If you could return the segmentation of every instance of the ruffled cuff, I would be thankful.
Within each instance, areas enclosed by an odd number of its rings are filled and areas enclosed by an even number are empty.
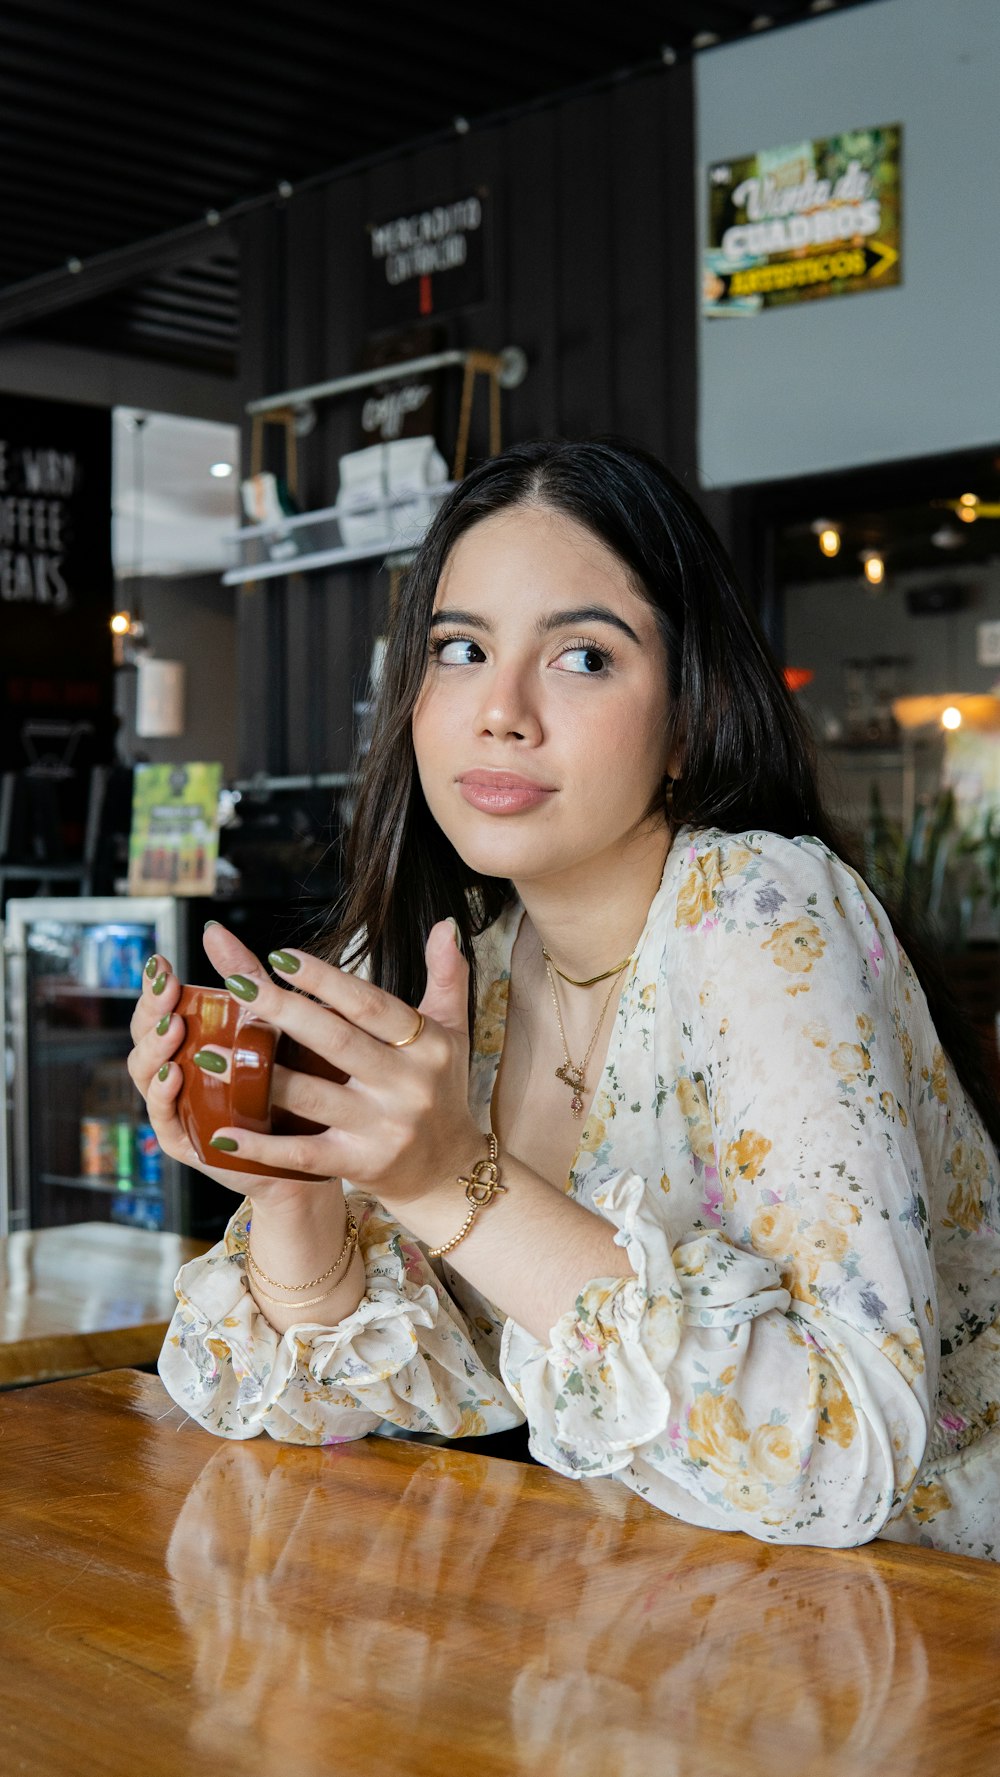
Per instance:
[[[616,1227],[615,1244],[625,1248],[634,1276],[593,1280],[552,1330],[547,1350],[512,1321],[505,1328],[501,1351],[501,1375],[528,1418],[531,1453],[543,1464],[570,1476],[612,1474],[631,1464],[637,1450],[662,1434],[669,1421],[671,1398],[666,1375],[676,1356],[685,1325],[727,1328],[773,1309],[786,1310],[789,1300],[775,1263],[733,1247],[717,1234],[693,1234],[671,1253],[663,1223],[650,1202],[646,1182],[634,1173],[619,1173],[595,1199],[598,1211]]]
[[[224,1437],[251,1437],[264,1430],[285,1440],[311,1443],[364,1436],[385,1421],[405,1429],[453,1435],[500,1429],[518,1422],[520,1417],[501,1385],[481,1369],[458,1317],[416,1243],[406,1240],[378,1204],[357,1192],[351,1196],[366,1273],[366,1293],[354,1311],[334,1327],[304,1321],[281,1335],[271,1327],[247,1288],[244,1263],[252,1205],[245,1201],[233,1218],[219,1247],[182,1269],[177,1281],[178,1307],[159,1363],[167,1390],[192,1414]]]

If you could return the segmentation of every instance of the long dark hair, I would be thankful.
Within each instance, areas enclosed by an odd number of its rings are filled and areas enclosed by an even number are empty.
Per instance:
[[[660,462],[643,448],[614,439],[521,443],[480,464],[443,501],[408,572],[387,641],[371,746],[363,763],[346,859],[346,889],[323,941],[324,952],[335,960],[367,959],[372,980],[412,1005],[420,1001],[426,982],[424,947],[430,926],[449,915],[457,920],[470,964],[469,1029],[477,995],[472,937],[492,923],[515,895],[511,883],[471,871],[431,816],[418,781],[410,721],[426,673],[430,620],[439,579],[457,539],[478,522],[507,508],[534,502],[570,516],[614,551],[654,610],[666,649],[669,698],[666,749],[677,775],[666,788],[672,824],[729,831],[767,830],[789,837],[812,834],[852,865],[850,849],[827,815],[819,797],[811,739],[722,544],[693,500]],[[889,909],[896,933],[920,978],[940,1040],[994,1140],[1000,1138],[1000,1113],[975,1036],[961,1016],[923,939]]]

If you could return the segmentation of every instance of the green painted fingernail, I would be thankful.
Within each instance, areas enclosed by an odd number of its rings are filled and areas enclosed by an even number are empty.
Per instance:
[[[166,1062],[159,1068],[157,1078],[164,1083],[168,1076],[170,1068],[170,1062]]]
[[[158,955],[154,954],[149,957],[144,966],[146,976],[151,980],[156,977],[159,967]]]
[[[203,929],[206,931],[220,922],[214,919],[210,919],[206,921]]]
[[[235,1140],[226,1136],[219,1135],[211,1138],[210,1145],[218,1150],[229,1152],[234,1152],[238,1151],[238,1145]]]
[[[248,1002],[255,1000],[258,994],[258,987],[248,978],[242,975],[236,974],[225,977],[225,985],[231,992],[241,999]]]
[[[165,972],[159,975],[153,982],[152,989],[153,994],[157,995],[162,994],[167,984],[168,977]]]
[[[167,1033],[169,1026],[172,1014],[167,1011],[156,1025],[156,1034],[162,1037]]]
[[[283,950],[276,950],[269,953],[269,961],[272,967],[280,972],[291,973],[298,972],[301,965],[300,960]]]
[[[196,1052],[193,1057],[195,1064],[204,1070],[218,1074],[225,1073],[227,1065],[225,1058],[215,1051],[202,1049]]]

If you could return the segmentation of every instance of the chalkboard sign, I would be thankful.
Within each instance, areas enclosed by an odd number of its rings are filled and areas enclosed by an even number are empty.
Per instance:
[[[85,773],[89,764],[110,758],[112,750],[112,666],[109,620],[113,607],[111,544],[111,416],[107,410],[0,395],[0,769]]]
[[[446,202],[415,209],[407,214],[367,224],[367,324],[375,331],[431,318],[484,303],[487,293],[487,248],[488,192],[478,188]]]

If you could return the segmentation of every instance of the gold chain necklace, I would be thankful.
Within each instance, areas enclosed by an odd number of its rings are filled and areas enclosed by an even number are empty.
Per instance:
[[[542,954],[547,964],[551,963],[552,967],[559,976],[568,983],[577,987],[588,988],[604,980],[621,973],[632,959],[631,955],[614,968],[584,980],[578,980],[567,975],[554,964],[549,953],[542,947]]]
[[[571,1060],[564,1026],[551,965],[547,954],[543,949],[543,956],[564,1050],[565,1062],[555,1070],[555,1076],[566,1084],[572,1091],[571,1112],[576,1117],[582,1116],[584,1105],[583,1095],[586,1090],[586,1071],[616,985],[613,980],[604,1001],[597,1024],[582,1063],[576,1065]],[[631,955],[614,971],[610,971],[617,979],[632,960]],[[596,980],[606,979],[606,976],[598,976]]]

